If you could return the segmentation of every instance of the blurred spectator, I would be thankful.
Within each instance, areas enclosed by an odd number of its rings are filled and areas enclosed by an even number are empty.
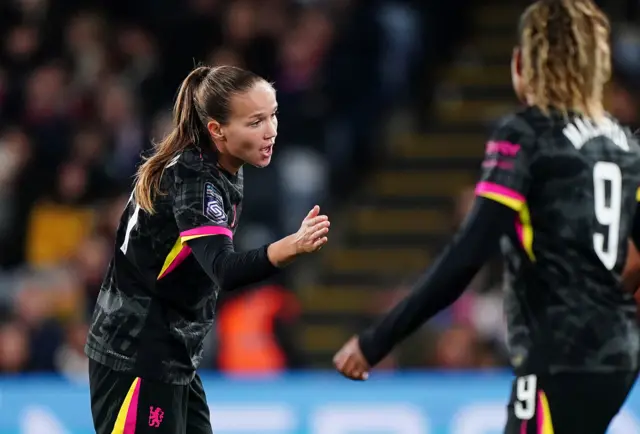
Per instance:
[[[99,15],[87,12],[81,12],[71,17],[68,23],[65,33],[65,48],[69,61],[72,66],[71,85],[77,97],[81,99],[82,103],[90,103],[91,93],[94,87],[98,85],[100,80],[107,71],[109,61],[106,43],[106,34],[105,23]]]
[[[470,369],[476,367],[478,363],[479,347],[479,341],[476,333],[471,327],[459,326],[454,326],[440,333],[437,339],[434,364],[437,368],[454,369]]]
[[[0,352],[0,373],[5,374],[14,374],[26,371],[28,361],[30,356],[29,351],[29,344],[28,335],[24,327],[16,322],[5,322],[0,325],[0,348],[3,348]]]
[[[300,368],[303,363],[292,335],[300,310],[298,303],[292,293],[276,283],[271,283],[247,289],[239,294],[234,294],[227,297],[219,308],[217,316],[218,343],[217,356],[217,367],[226,374],[265,374],[282,372],[287,369]]]
[[[94,235],[86,240],[80,245],[74,258],[74,266],[73,270],[79,281],[79,285],[82,286],[86,302],[86,313],[80,318],[91,316],[101,285],[105,270],[110,260],[112,251],[109,239],[102,236]]]
[[[54,355],[54,362],[56,370],[70,380],[83,382],[88,380],[88,360],[84,353],[84,346],[86,341],[88,330],[88,325],[83,322],[74,322],[67,326],[64,343],[57,349]]]
[[[19,211],[17,207],[19,199],[20,185],[23,180],[21,176],[22,173],[28,163],[31,156],[31,144],[27,135],[21,130],[17,128],[10,128],[0,135],[0,243],[4,246],[11,246],[15,244],[11,240],[19,218]]]
[[[94,214],[92,209],[85,206],[85,202],[88,198],[88,174],[85,168],[77,164],[70,163],[60,167],[55,191],[53,195],[36,203],[30,216],[27,246],[27,254],[28,262],[31,266],[38,267],[57,265],[72,258],[81,243],[90,233],[94,220]]]
[[[111,178],[115,180],[124,188],[128,188],[131,183],[131,178],[134,174],[141,153],[147,145],[147,138],[142,117],[139,110],[139,102],[129,88],[122,83],[113,81],[102,86],[99,96],[99,116],[103,124],[109,132],[110,147],[112,152],[108,159],[108,172]]]
[[[614,70],[613,82],[610,88],[609,99],[610,111],[624,123],[636,130],[640,127],[640,78],[640,30],[636,26],[619,26],[613,36],[612,50]]]
[[[23,328],[29,339],[29,357],[28,369],[34,371],[54,371],[54,355],[62,340],[62,329],[54,318],[55,312],[55,305],[54,301],[57,295],[55,291],[49,291],[47,287],[36,279],[30,279],[22,285],[17,294],[15,304],[15,309],[18,323]]]

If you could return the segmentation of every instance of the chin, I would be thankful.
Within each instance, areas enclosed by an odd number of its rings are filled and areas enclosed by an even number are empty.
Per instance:
[[[267,157],[269,158],[261,158],[251,162],[249,164],[257,168],[264,168],[268,166],[271,162],[271,157]]]

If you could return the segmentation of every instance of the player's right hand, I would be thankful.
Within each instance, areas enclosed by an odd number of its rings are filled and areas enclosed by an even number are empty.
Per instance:
[[[328,216],[324,215],[319,215],[320,211],[320,207],[316,204],[310,211],[303,221],[299,229],[294,235],[294,240],[296,251],[299,254],[315,252],[327,243],[330,224]]]
[[[352,380],[361,381],[367,380],[369,376],[370,367],[361,350],[358,337],[354,335],[335,355],[333,361],[335,368],[344,376]]]

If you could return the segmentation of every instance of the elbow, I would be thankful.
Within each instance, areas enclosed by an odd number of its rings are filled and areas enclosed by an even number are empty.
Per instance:
[[[220,290],[225,292],[234,290],[235,286],[230,271],[229,273],[229,264],[230,255],[226,252],[220,252],[214,259],[212,265],[212,272],[211,277]]]
[[[216,276],[216,282],[219,288],[222,292],[230,292],[235,290],[239,288],[239,285],[227,278],[223,275],[224,276]]]
[[[229,275],[230,274],[225,271],[224,267],[216,266],[221,264],[214,263],[213,274],[213,279],[216,284],[220,290],[224,292],[233,291],[237,287]]]

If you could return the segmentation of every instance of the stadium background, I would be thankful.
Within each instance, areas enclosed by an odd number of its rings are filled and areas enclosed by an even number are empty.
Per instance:
[[[86,361],[82,349],[91,312],[139,154],[169,128],[171,102],[180,81],[196,63],[244,65],[275,82],[280,104],[280,129],[273,166],[263,170],[246,169],[246,200],[237,247],[252,248],[296,229],[309,207],[318,202],[332,216],[333,232],[329,246],[316,258],[300,262],[280,279],[224,297],[219,313],[218,328],[207,343],[204,368],[216,433],[432,434],[499,434],[508,390],[498,261],[483,269],[461,300],[422,329],[384,362],[368,384],[352,384],[329,372],[332,353],[361,326],[401,298],[413,278],[429,264],[462,219],[473,198],[472,189],[485,139],[495,120],[517,105],[511,91],[508,62],[523,1],[420,0],[5,0],[0,7],[0,434],[85,434],[91,432],[86,383]],[[624,122],[637,128],[640,87],[640,32],[637,1],[601,1],[614,20],[615,77],[607,93],[608,108]],[[640,434],[640,391],[635,391],[613,433]]]

